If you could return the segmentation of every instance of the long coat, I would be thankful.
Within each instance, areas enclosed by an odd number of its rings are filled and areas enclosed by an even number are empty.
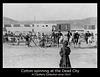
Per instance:
[[[71,65],[69,56],[71,51],[69,47],[62,47],[60,53],[61,58],[59,66],[62,68],[71,68]]]

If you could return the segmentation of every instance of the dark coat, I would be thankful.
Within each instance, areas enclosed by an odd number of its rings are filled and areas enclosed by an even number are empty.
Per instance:
[[[63,68],[71,68],[71,65],[69,57],[71,51],[69,47],[63,47],[62,49],[61,47],[60,56],[61,56],[60,65],[59,66]]]
[[[91,34],[89,33],[85,33],[85,38],[87,38],[91,36]]]
[[[74,38],[79,38],[80,34],[78,33],[74,33]]]
[[[69,33],[68,31],[67,36],[69,39],[72,35],[72,33],[70,32]]]

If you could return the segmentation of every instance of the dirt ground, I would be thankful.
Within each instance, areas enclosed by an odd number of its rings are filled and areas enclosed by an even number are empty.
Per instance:
[[[32,47],[28,47],[22,44],[19,46],[14,45],[10,45],[5,43],[4,45],[3,43],[3,68],[59,68],[59,66],[60,58],[61,58],[59,54],[60,48],[61,47],[57,48],[59,47],[54,47],[42,48],[38,46],[34,46],[34,44]],[[88,48],[85,44],[84,44],[82,48],[75,48],[71,47],[71,53],[69,57],[70,57],[71,64],[72,68],[97,68],[97,48],[93,47]]]

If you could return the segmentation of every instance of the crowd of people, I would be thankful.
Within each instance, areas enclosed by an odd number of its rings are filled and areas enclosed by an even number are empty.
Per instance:
[[[72,43],[75,45],[80,44],[80,40],[78,39],[83,38],[87,45],[88,44],[91,42],[93,42],[94,34],[89,32],[90,31],[88,31],[82,35],[77,31],[73,33],[70,31],[69,31],[64,35],[60,30],[57,32],[56,32],[52,30],[52,33],[49,35],[42,33],[42,34],[39,32],[38,31],[36,35],[36,33],[28,32],[27,34],[21,33],[17,35],[14,33],[10,31],[9,31],[6,33],[5,34],[3,39],[8,43],[9,41],[13,41],[14,42],[18,44],[16,45],[20,45],[20,41],[24,41],[27,46],[29,47],[31,46],[30,43],[33,42],[36,46],[40,45],[39,46],[43,47],[47,46],[45,44],[50,42],[50,44],[51,46],[53,42],[54,45],[58,45],[58,48],[60,44],[62,45],[61,49],[59,53],[61,57],[59,67],[62,68],[71,68],[71,65],[69,56],[71,52],[70,46],[68,46]],[[36,43],[35,38],[38,42],[38,44]],[[67,38],[64,38],[65,37]]]
[[[30,42],[32,42],[37,46],[36,42],[35,41],[36,38],[38,42],[38,45],[42,46],[40,47],[45,47],[45,43],[49,43],[52,44],[53,42],[54,45],[58,45],[58,48],[60,43],[61,45],[64,41],[68,41],[68,45],[70,45],[72,43],[75,45],[80,44],[80,43],[79,39],[82,38],[83,38],[86,43],[87,44],[92,43],[93,42],[94,34],[89,32],[88,30],[85,34],[84,32],[84,36],[83,34],[84,37],[82,37],[82,35],[77,31],[73,33],[70,31],[69,31],[64,35],[60,30],[57,32],[56,32],[52,30],[52,33],[49,35],[42,33],[39,32],[35,33],[31,32],[31,31],[26,34],[24,33],[20,33],[17,35],[14,33],[10,31],[9,30],[6,34],[5,32],[4,39],[6,42],[11,41],[16,42],[18,46],[20,43],[20,41],[22,41],[26,42],[26,45],[30,46]],[[66,36],[66,40],[65,38]]]

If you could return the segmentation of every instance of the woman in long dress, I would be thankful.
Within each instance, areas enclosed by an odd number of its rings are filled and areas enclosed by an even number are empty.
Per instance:
[[[61,60],[60,61],[60,65],[59,63],[60,68],[71,68],[71,65],[69,56],[71,51],[69,47],[68,46],[68,42],[66,40],[63,44],[63,46],[60,51]]]

